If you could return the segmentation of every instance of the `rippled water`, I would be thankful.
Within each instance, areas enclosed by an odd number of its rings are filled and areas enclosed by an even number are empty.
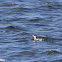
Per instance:
[[[52,0],[53,1],[49,0],[50,1],[46,0],[26,0],[28,1],[24,0],[9,0],[11,1],[7,0],[0,0],[0,59],[5,59],[5,62],[12,62],[10,61],[15,62],[62,62],[62,2],[61,0],[57,1],[59,0],[54,1]],[[45,41],[39,42],[41,41],[35,42],[33,42],[33,39],[32,34],[37,34],[37,36],[39,36],[45,39]]]

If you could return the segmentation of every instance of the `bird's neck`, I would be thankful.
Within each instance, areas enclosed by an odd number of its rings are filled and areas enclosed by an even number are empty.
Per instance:
[[[36,40],[36,36],[34,36],[34,40]]]

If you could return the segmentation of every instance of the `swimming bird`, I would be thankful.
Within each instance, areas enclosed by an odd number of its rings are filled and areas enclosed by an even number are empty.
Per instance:
[[[35,34],[31,35],[34,37],[34,41],[43,41],[45,39],[41,38],[37,38],[37,35]]]

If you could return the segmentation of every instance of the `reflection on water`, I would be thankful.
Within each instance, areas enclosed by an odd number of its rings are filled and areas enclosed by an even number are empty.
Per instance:
[[[0,0],[1,4],[0,5],[0,59],[5,59],[5,62],[21,62],[19,61],[24,62],[62,62],[62,5],[61,0],[57,1],[59,0],[53,1],[55,0],[48,0],[50,1],[46,0],[47,1],[43,0],[44,1],[38,0],[32,0],[34,1],[29,0],[25,1],[27,0],[15,0],[7,1],[9,0],[4,1]],[[38,41],[34,42],[32,35],[33,34],[37,34],[37,36],[39,36],[45,39],[44,41]]]

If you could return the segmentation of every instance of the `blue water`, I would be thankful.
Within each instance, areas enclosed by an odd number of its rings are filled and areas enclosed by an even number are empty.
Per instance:
[[[2,59],[6,60],[2,62],[12,62],[10,61],[15,62],[62,62],[62,1],[60,0],[59,1],[57,0],[56,1],[52,0],[26,0],[28,1],[24,0],[9,0],[11,1],[7,0],[0,0],[0,59]],[[46,40],[42,41],[33,42],[33,39],[32,34],[36,34],[36,35],[45,39]]]

